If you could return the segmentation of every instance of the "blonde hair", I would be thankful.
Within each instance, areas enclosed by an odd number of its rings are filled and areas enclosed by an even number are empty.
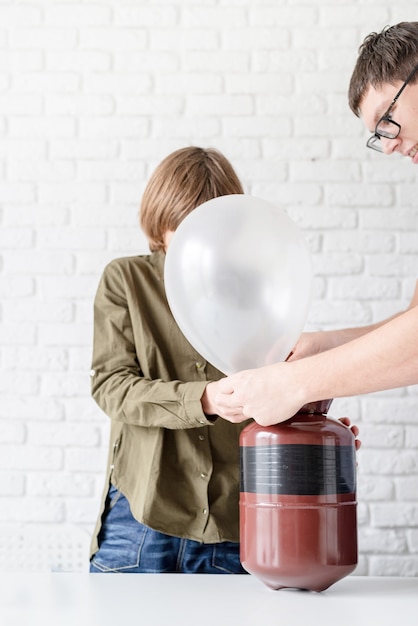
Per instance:
[[[177,150],[166,157],[157,167],[151,176],[143,194],[140,209],[140,225],[147,237],[151,251],[164,250],[164,236],[167,231],[174,231],[185,217],[196,207],[210,199],[224,195],[244,193],[242,185],[234,169],[228,160],[221,152],[212,148],[205,149],[198,147],[192,146]]]

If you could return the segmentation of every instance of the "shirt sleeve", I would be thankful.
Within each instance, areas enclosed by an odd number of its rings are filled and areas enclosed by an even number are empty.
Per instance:
[[[185,429],[206,426],[213,423],[213,419],[208,419],[202,411],[201,398],[208,381],[204,380],[190,381],[151,379],[144,377],[138,359],[130,313],[124,285],[117,267],[111,264],[105,270],[99,284],[94,303],[94,330],[91,381],[92,396],[102,410],[112,419],[133,425],[149,427],[161,427],[169,429]]]

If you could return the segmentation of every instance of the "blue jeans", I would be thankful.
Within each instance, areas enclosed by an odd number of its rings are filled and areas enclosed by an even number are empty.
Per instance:
[[[129,503],[123,494],[114,487],[110,486],[101,530],[99,536],[99,549],[91,560],[90,573],[181,573],[246,574],[239,560],[239,543],[231,542],[222,542],[214,544],[204,544],[196,541],[170,536],[152,529],[136,521],[131,513]]]

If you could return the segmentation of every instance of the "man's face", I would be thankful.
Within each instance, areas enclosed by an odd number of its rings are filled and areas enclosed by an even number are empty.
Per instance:
[[[390,154],[397,151],[404,156],[410,157],[413,163],[418,164],[418,83],[407,85],[394,106],[391,110],[390,115],[391,119],[399,124],[401,128],[399,135],[395,139],[381,138],[381,144],[385,154]],[[398,81],[393,84],[385,83],[377,89],[370,86],[363,99],[360,106],[361,117],[367,129],[373,134],[378,121],[386,112],[396,94],[402,86],[402,81]]]

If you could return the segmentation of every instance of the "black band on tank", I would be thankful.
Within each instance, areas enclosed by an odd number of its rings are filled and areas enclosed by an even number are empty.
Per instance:
[[[356,487],[355,464],[355,452],[352,446],[311,445],[289,444],[279,444],[264,446],[244,446],[240,447],[241,455],[241,492],[252,493],[294,495],[320,495],[354,493]]]

